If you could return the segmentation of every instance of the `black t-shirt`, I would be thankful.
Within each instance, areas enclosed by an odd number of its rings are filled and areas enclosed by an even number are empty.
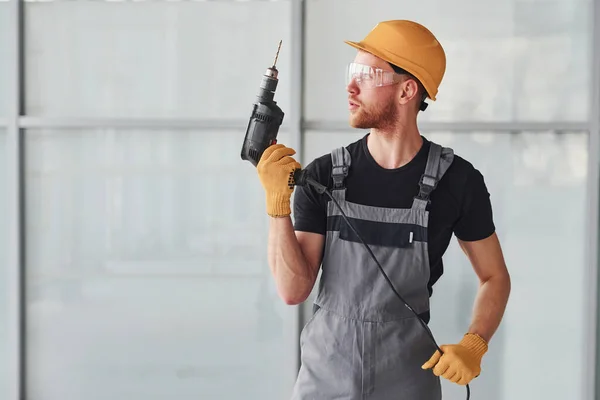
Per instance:
[[[453,162],[430,196],[428,235],[428,245],[431,273],[429,289],[431,295],[433,285],[443,273],[442,257],[447,249],[453,234],[462,241],[474,241],[483,239],[491,235],[495,230],[489,194],[482,175],[472,164],[455,154]],[[430,141],[423,136],[423,146],[410,162],[397,169],[386,169],[378,165],[371,155],[367,147],[367,134],[362,138],[346,146],[351,156],[351,163],[348,175],[345,180],[347,201],[375,207],[410,208],[414,198],[419,192],[419,180],[425,169],[430,145]],[[326,234],[327,220],[327,204],[330,199],[326,194],[319,194],[310,186],[301,187],[297,186],[295,190],[293,211],[295,230]],[[316,159],[304,168],[315,180],[331,189],[333,187],[331,155],[328,153]]]

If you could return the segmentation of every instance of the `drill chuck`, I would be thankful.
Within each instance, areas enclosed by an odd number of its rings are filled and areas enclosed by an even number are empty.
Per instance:
[[[268,68],[262,78],[257,97],[258,102],[273,102],[274,97],[275,93],[278,83],[278,70],[274,67],[270,67],[272,68]]]

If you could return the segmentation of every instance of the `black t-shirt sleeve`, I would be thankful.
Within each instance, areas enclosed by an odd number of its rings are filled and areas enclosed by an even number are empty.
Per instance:
[[[490,196],[483,177],[479,171],[473,168],[468,175],[465,186],[465,191],[460,211],[460,215],[454,229],[454,232],[457,238],[464,241],[475,241],[487,238],[495,232],[495,226],[493,220],[493,215]]]
[[[320,194],[311,186],[307,185],[305,186],[296,186],[294,192],[293,216],[294,222],[294,227],[296,231],[301,231],[317,233],[325,235],[327,224],[327,200],[324,194]],[[329,187],[328,171],[331,167],[331,163],[328,165],[326,157],[321,157],[306,166],[305,171],[315,180],[324,185]]]

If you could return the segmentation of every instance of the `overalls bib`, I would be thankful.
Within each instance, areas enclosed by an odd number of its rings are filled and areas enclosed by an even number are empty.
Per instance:
[[[440,380],[431,372],[420,367],[435,353],[436,347],[417,318],[394,293],[365,248],[343,219],[335,204],[331,200],[328,204],[326,238],[319,291],[315,303],[315,312],[302,331],[300,338],[301,354],[301,366],[293,392],[292,400],[441,400]],[[420,189],[410,209],[398,209],[367,206],[345,201],[345,181],[351,162],[349,152],[343,147],[332,151],[334,189],[332,193],[353,225],[371,249],[398,292],[426,323],[429,318],[429,297],[428,284],[430,273],[427,238],[429,196],[453,161],[454,151],[431,142],[426,167],[419,184]]]

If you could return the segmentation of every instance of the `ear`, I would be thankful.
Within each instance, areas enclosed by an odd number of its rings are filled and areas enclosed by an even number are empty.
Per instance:
[[[407,79],[399,84],[398,101],[401,105],[407,104],[416,99],[420,103],[419,94],[419,88],[417,82],[413,79]]]

